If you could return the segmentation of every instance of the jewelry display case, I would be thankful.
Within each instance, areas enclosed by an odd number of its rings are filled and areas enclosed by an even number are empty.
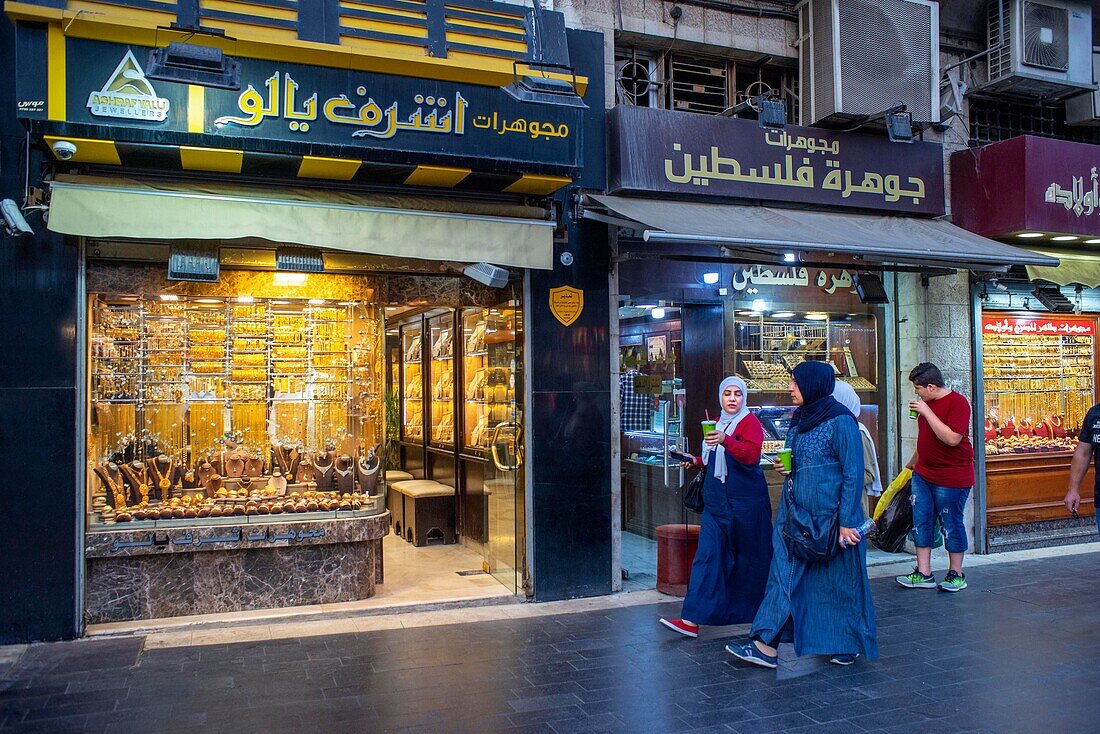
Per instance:
[[[507,306],[489,309],[464,309],[461,316],[463,343],[463,370],[464,384],[461,400],[464,407],[463,426],[463,444],[465,452],[483,453],[490,445],[494,433],[500,425],[514,420],[512,413],[516,398],[515,309]]]
[[[750,393],[787,393],[791,372],[803,360],[826,361],[832,365],[838,380],[849,383],[857,392],[869,393],[878,391],[877,326],[874,315],[813,312],[775,311],[766,316],[762,313],[737,312],[735,348],[736,373],[744,378]]]
[[[422,441],[424,436],[423,385],[423,330],[420,318],[415,321],[403,324],[399,330],[402,353],[401,388],[400,392],[401,402],[401,436],[403,440],[414,441]]]
[[[429,382],[431,389],[429,408],[431,427],[430,444],[442,448],[453,448],[455,444],[455,350],[455,339],[454,312],[449,310],[426,318],[426,326],[430,347],[430,359]]]
[[[318,299],[274,299],[164,295],[100,294],[90,295],[88,448],[89,464],[89,530],[126,523],[129,528],[270,521],[293,513],[298,520],[375,512],[382,511],[371,481],[334,483],[325,478],[327,467],[339,464],[350,477],[352,464],[377,467],[376,447],[382,440],[381,383],[382,309],[370,303]]]

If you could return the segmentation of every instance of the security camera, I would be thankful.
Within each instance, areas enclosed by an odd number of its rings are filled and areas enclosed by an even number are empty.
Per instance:
[[[462,272],[467,276],[484,285],[495,288],[500,288],[507,284],[509,275],[507,270],[485,262],[480,262],[475,264],[469,265],[463,268]]]
[[[8,199],[3,199],[0,203],[0,211],[5,225],[5,229],[8,234],[13,235],[31,234],[34,232],[27,222],[15,201]]]
[[[74,143],[67,141],[57,141],[52,144],[52,151],[58,159],[66,161],[72,159],[77,151],[77,147]]]

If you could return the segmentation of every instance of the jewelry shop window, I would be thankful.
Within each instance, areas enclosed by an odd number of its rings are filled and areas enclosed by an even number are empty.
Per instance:
[[[290,516],[339,517],[382,512],[379,446],[383,443],[382,307],[360,300],[340,298],[339,287],[322,288],[332,298],[277,298],[224,294],[225,274],[217,295],[93,293],[89,296],[88,520],[91,531],[122,523],[135,527],[267,522]]]

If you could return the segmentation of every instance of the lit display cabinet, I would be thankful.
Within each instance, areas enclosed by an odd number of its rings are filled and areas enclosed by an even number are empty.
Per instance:
[[[402,324],[399,331],[402,351],[401,388],[400,392],[401,408],[401,436],[404,441],[422,441],[424,436],[423,385],[424,381],[423,362],[423,330],[421,319]]]
[[[488,309],[466,309],[462,311],[463,369],[464,384],[461,399],[463,407],[463,449],[476,453],[485,451],[491,447],[494,435],[502,424],[514,422],[516,375],[516,354],[515,307],[505,306]]]
[[[426,327],[430,348],[430,366],[428,383],[430,387],[429,411],[431,426],[430,441],[431,445],[451,449],[455,444],[456,427],[455,422],[455,335],[454,312],[449,310],[426,318]]]
[[[241,296],[132,295],[103,293],[90,295],[89,392],[88,431],[90,529],[126,523],[133,527],[171,524],[268,521],[293,514],[351,512],[378,509],[370,496],[375,486],[357,483],[351,467],[376,463],[375,448],[382,440],[381,374],[382,308],[359,302],[318,299],[264,299]],[[334,481],[340,470],[352,481]]]

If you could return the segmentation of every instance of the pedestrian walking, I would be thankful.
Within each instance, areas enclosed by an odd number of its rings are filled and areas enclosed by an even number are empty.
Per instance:
[[[729,643],[726,651],[747,662],[769,668],[777,668],[777,645],[792,641],[797,655],[824,654],[837,665],[850,665],[862,654],[872,659],[877,657],[876,624],[866,565],[866,546],[855,529],[866,520],[861,504],[864,471],[862,441],[852,413],[832,397],[836,377],[830,364],[808,361],[796,366],[790,388],[792,402],[797,406],[786,441],[792,452],[791,472],[787,475],[773,535],[773,557],[764,599],[752,623],[749,643]],[[839,526],[836,553],[826,560],[810,563],[795,554],[782,532],[790,514],[795,513],[834,519]]]
[[[911,418],[915,412],[918,427],[917,448],[907,465],[912,471],[913,530],[915,539],[917,565],[910,574],[895,577],[896,582],[906,588],[935,588],[947,592],[957,592],[967,588],[967,583],[962,568],[968,542],[964,519],[965,502],[974,483],[974,452],[970,439],[971,407],[966,398],[945,386],[941,371],[934,363],[924,362],[913,368],[908,376],[919,399],[909,403]],[[937,583],[931,569],[931,555],[935,522],[938,517],[949,556],[949,569],[943,581]]]
[[[872,516],[878,499],[883,494],[883,488],[875,445],[869,429],[858,420],[862,408],[860,399],[854,388],[846,382],[837,381],[833,391],[833,397],[850,411],[857,420],[857,425],[862,440],[864,463],[864,473],[863,482],[864,492],[861,501],[865,515]]]
[[[1100,453],[1095,450],[1096,443],[1100,443],[1100,403],[1091,407],[1085,416],[1078,438],[1078,443],[1071,461],[1070,474],[1067,492],[1064,501],[1067,510],[1077,517],[1081,499],[1080,486],[1088,469],[1090,460],[1095,462],[1096,468],[1094,479],[1094,517],[1100,532],[1100,513],[1095,512],[1097,498],[1100,498]]]
[[[702,492],[704,507],[701,517],[698,547],[692,565],[688,589],[679,619],[660,618],[661,624],[678,633],[692,638],[697,637],[700,624],[717,626],[746,623],[752,620],[763,596],[772,554],[771,508],[766,479],[759,465],[763,439],[763,429],[756,416],[748,411],[746,382],[732,375],[721,382],[718,392],[721,414],[714,430],[705,435],[702,455],[684,463],[685,468],[693,465],[705,472]]]

